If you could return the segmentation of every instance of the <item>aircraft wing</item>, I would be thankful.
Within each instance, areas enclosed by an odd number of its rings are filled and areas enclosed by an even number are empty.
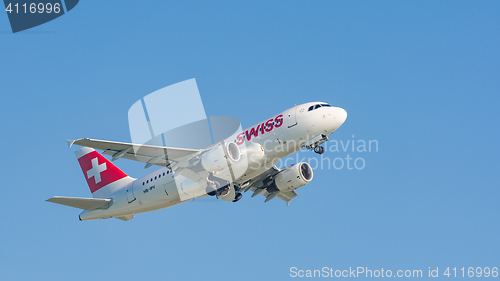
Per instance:
[[[82,146],[89,147],[96,149],[104,150],[103,154],[109,155],[113,156],[112,161],[121,158],[147,163],[145,168],[152,166],[150,165],[168,166],[174,162],[190,158],[202,152],[200,149],[192,149],[145,145],[108,141],[83,138],[84,139],[72,140],[67,140],[70,146],[74,144]],[[134,148],[137,149],[137,153],[134,152]]]
[[[256,177],[252,179],[252,181],[249,186],[245,187],[245,192],[249,191],[249,190],[254,192],[258,191],[257,195],[258,194],[265,196],[267,198],[265,202],[269,201],[275,197],[280,199],[286,201],[287,205],[289,205],[290,201],[299,195],[295,191],[291,191],[285,192],[281,191],[275,194],[271,197],[269,197],[270,193],[266,190],[265,190],[268,186],[272,184],[274,180],[274,178],[278,173],[283,171],[275,166],[273,167]]]

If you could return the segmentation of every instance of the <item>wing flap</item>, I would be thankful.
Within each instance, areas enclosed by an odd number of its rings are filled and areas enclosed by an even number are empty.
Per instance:
[[[294,191],[289,191],[287,192],[280,192],[277,196],[277,198],[281,199],[287,202],[287,206],[289,204],[291,200],[297,196],[299,195]]]
[[[68,206],[76,208],[90,211],[101,208],[106,207],[111,203],[112,199],[94,198],[83,198],[69,197],[65,197],[55,196],[45,201]]]
[[[120,216],[114,217],[118,219],[119,219],[123,221],[127,221],[132,219],[136,216],[132,215],[123,215],[125,216]]]
[[[266,186],[265,182],[268,180],[271,180],[282,170],[273,165],[273,168],[269,169],[258,176],[252,179],[253,183],[248,186],[245,190],[245,192],[249,190],[254,192],[260,189],[259,195],[266,197],[266,202],[272,200],[270,199],[277,198],[287,202],[287,206],[290,202],[290,201],[298,195],[295,191],[290,191],[284,192],[282,191],[277,193],[275,196],[269,197],[267,196],[271,195],[266,189],[269,184],[269,182]]]
[[[133,152],[128,152],[121,156],[120,158],[136,161],[144,163],[148,163],[154,157],[148,156],[147,156],[131,153]],[[113,156],[118,152],[120,151],[112,150],[106,150],[101,154]],[[170,162],[165,159],[162,159],[164,160],[157,163],[155,163],[155,165],[164,166]]]

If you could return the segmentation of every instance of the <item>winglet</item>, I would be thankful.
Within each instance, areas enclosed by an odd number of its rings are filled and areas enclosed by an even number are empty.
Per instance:
[[[66,139],[66,142],[68,142],[68,148],[72,148],[70,147],[74,144],[75,140],[72,140]]]

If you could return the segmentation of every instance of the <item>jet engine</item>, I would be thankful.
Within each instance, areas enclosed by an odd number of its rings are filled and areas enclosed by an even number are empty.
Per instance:
[[[277,188],[281,191],[291,191],[299,188],[309,183],[313,178],[313,172],[311,166],[305,162],[301,162],[287,167],[275,177],[275,183]]]
[[[261,163],[265,157],[265,153],[263,148],[260,144],[256,143],[246,143],[243,147],[242,154],[243,158],[242,161],[246,161],[245,166],[246,164],[245,168],[247,168],[247,166],[252,169],[259,169],[262,167]]]
[[[241,153],[239,147],[234,142],[230,142],[226,144],[221,144],[214,149],[204,154],[201,158],[201,163],[204,169],[210,172],[214,172],[221,171],[228,168],[228,159],[230,165],[239,161],[241,157]]]

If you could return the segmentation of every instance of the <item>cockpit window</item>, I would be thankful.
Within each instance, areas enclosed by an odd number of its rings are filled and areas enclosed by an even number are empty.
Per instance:
[[[317,105],[313,105],[308,108],[308,111],[311,111],[317,109],[321,107],[331,107],[331,105],[327,104],[315,104]]]
[[[321,105],[319,104],[317,104],[309,107],[308,111],[312,111],[313,110],[321,107]]]

